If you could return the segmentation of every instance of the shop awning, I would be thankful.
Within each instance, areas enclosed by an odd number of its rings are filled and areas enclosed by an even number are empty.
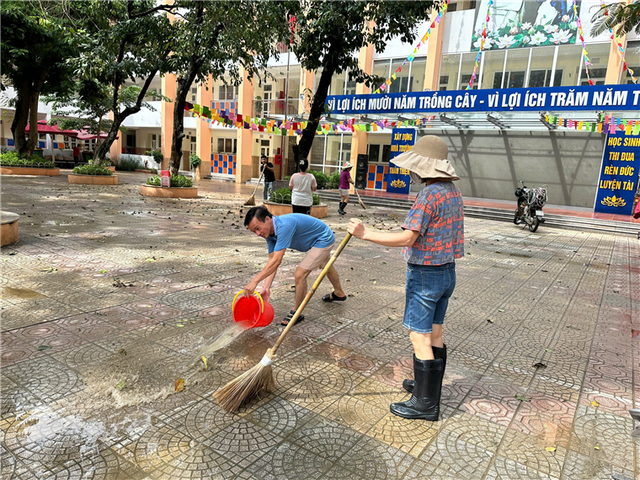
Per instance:
[[[62,130],[56,125],[49,125],[46,120],[38,120],[38,134],[55,134],[64,135],[72,137],[77,137],[78,132],[74,130]],[[27,125],[25,131],[28,133],[30,129],[30,125]]]

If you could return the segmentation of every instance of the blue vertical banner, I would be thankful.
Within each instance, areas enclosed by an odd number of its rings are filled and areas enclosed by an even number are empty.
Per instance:
[[[394,193],[408,194],[410,190],[410,176],[408,170],[397,167],[392,161],[395,157],[411,149],[415,142],[417,131],[411,128],[394,128],[392,131],[392,138],[390,152],[390,156],[389,171],[387,177],[387,192]]]
[[[614,134],[607,135],[594,209],[597,212],[625,215],[631,215],[634,201],[634,196],[637,186],[640,167],[640,137],[628,135],[621,131]]]

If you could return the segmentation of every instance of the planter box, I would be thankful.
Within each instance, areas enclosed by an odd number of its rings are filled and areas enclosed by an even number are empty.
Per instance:
[[[167,198],[197,198],[197,187],[160,187],[144,184],[146,185],[141,185],[140,193],[144,196]]]
[[[292,205],[288,204],[279,204],[270,202],[266,202],[264,205],[269,211],[272,215],[277,216],[293,213],[292,209]],[[311,207],[311,216],[319,219],[327,217],[328,213],[328,205],[324,204],[316,205]]]
[[[4,211],[0,213],[1,224],[0,239],[1,246],[9,245],[15,243],[19,241],[19,229],[18,225],[19,215],[12,213]]]
[[[116,185],[118,184],[116,175],[90,175],[72,174],[68,174],[68,182],[71,184],[77,184],[100,185]]]
[[[60,168],[46,168],[24,167],[0,167],[0,174],[5,175],[21,175],[44,176],[60,176]]]

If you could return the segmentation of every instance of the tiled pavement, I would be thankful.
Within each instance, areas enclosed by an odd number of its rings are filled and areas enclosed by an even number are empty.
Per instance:
[[[401,323],[405,269],[400,252],[353,240],[336,264],[350,298],[343,304],[323,304],[318,297],[330,290],[324,283],[305,312],[307,317],[285,340],[274,369],[277,389],[231,415],[221,410],[210,394],[257,363],[282,330],[278,324],[245,332],[227,347],[210,355],[206,372],[199,357],[215,336],[230,325],[232,297],[266,261],[265,243],[242,227],[242,203],[253,189],[204,180],[197,200],[159,200],[140,197],[137,185],[146,177],[141,174],[119,174],[121,185],[109,187],[66,185],[66,178],[2,177],[2,209],[20,213],[20,244],[2,248],[1,420],[2,478],[188,479],[610,479],[613,474],[640,479],[639,453],[631,434],[635,426],[627,412],[638,400],[637,335],[640,331],[640,241],[632,237],[541,228],[535,235],[509,224],[470,218],[466,220],[466,257],[458,262],[458,285],[445,322],[445,339],[451,351],[444,382],[442,419],[436,423],[403,420],[388,413],[389,403],[406,397],[399,384],[411,370],[411,347]],[[292,307],[293,270],[301,255],[288,251],[272,295],[277,320]],[[382,228],[396,227],[404,212],[376,208],[358,212],[353,204],[349,211]],[[342,239],[348,219],[333,214],[326,221]],[[175,394],[174,381],[185,378],[185,390]]]

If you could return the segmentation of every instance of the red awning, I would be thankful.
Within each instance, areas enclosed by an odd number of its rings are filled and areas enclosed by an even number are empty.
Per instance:
[[[97,135],[90,133],[85,130],[80,130],[82,131],[76,132],[78,140],[89,140],[96,139]],[[102,139],[106,139],[108,135],[108,134],[104,132],[100,132],[100,138]]]
[[[39,120],[38,123],[38,134],[55,134],[64,135],[72,137],[76,137],[78,134],[78,132],[74,130],[62,130],[56,125],[49,125],[46,120]],[[28,124],[25,130],[28,134],[30,125]]]

